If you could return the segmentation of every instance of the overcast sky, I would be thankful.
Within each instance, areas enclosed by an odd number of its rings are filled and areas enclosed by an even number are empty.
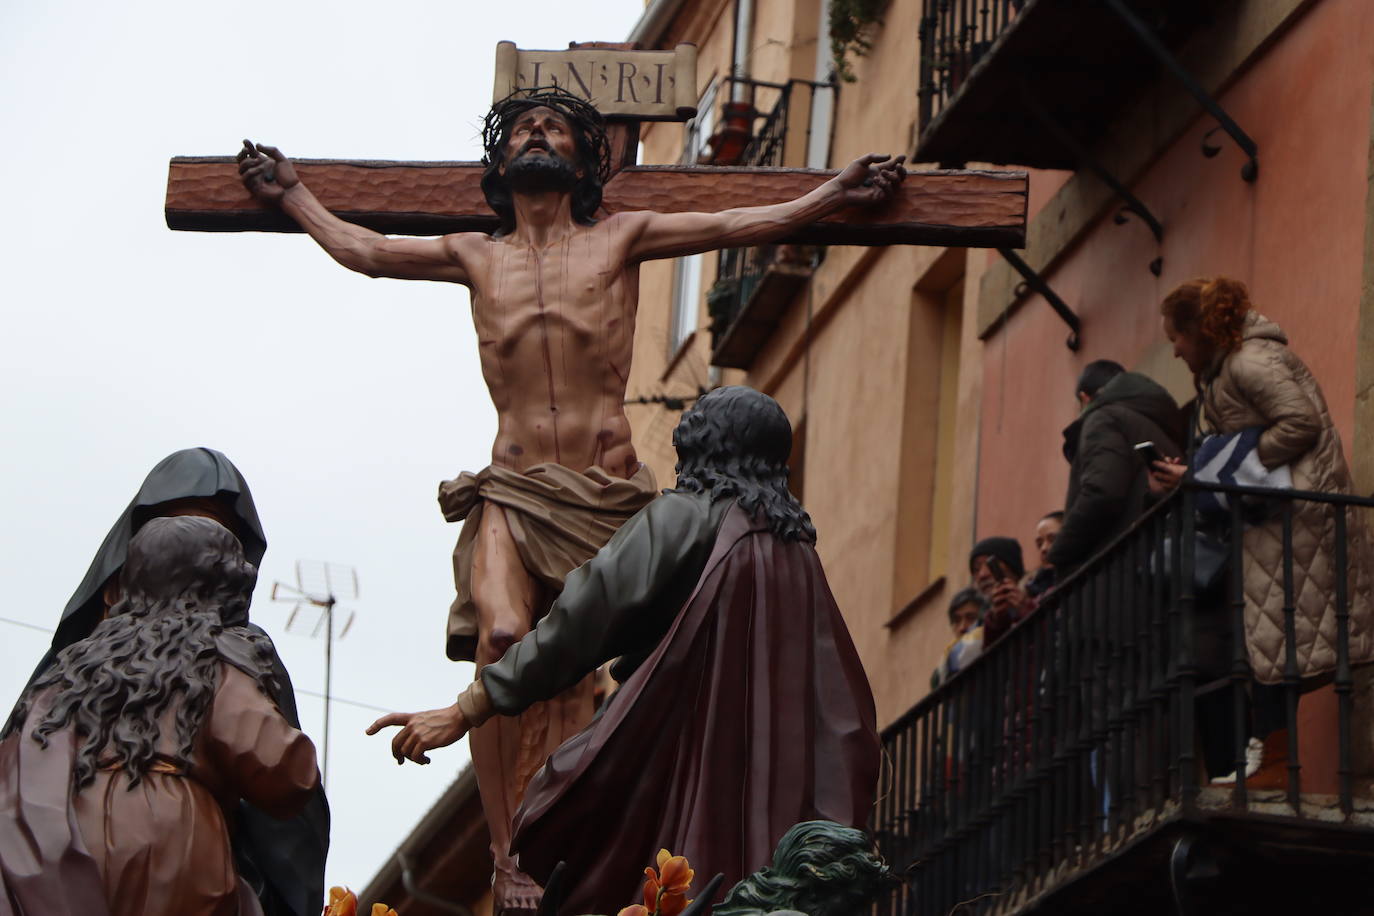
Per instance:
[[[106,532],[154,463],[174,449],[203,445],[221,449],[237,463],[252,487],[269,542],[252,616],[272,633],[299,689],[323,689],[323,642],[282,630],[289,607],[267,601],[273,580],[292,581],[297,558],[355,564],[362,584],[355,625],[335,650],[335,694],[392,710],[446,706],[473,674],[443,658],[444,619],[452,591],[449,555],[459,527],[445,524],[434,501],[438,480],[488,464],[495,422],[479,373],[466,292],[457,286],[368,279],[337,266],[303,235],[171,233],[162,214],[168,159],[174,155],[232,155],[246,136],[304,158],[478,159],[480,120],[491,100],[493,47],[504,38],[527,48],[559,48],[574,40],[624,40],[643,8],[642,0],[500,4],[423,0],[390,6],[353,0],[244,6],[147,0],[110,4],[64,0],[15,0],[0,5],[0,120],[5,134],[0,285],[0,442],[0,575],[5,591],[0,616],[51,629]],[[361,889],[468,760],[466,744],[434,753],[430,767],[395,766],[384,740],[361,734],[376,712],[334,705],[329,793],[335,821],[327,882]],[[0,702],[8,709],[49,639],[44,633],[0,622]],[[319,745],[323,703],[300,693],[302,723]]]

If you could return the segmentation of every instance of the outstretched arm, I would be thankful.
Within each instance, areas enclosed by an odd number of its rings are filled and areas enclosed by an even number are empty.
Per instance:
[[[730,209],[714,213],[659,213],[645,211],[634,215],[640,219],[640,231],[629,252],[629,260],[636,261],[681,256],[719,248],[753,246],[767,243],[849,206],[871,206],[884,204],[896,194],[906,174],[903,156],[891,161],[888,155],[869,154],[852,162],[838,175],[802,197],[774,205]]]
[[[244,147],[236,156],[243,185],[261,202],[278,206],[291,217],[332,257],[345,267],[372,277],[435,280],[467,284],[468,275],[452,235],[436,239],[412,238],[392,238],[340,219],[327,210],[299,179],[292,162],[276,148],[244,140]]]
[[[428,764],[427,751],[453,743],[495,714],[516,716],[534,703],[557,695],[610,659],[658,643],[692,590],[711,552],[719,519],[705,498],[670,493],[659,497],[629,520],[593,558],[567,576],[562,594],[533,630],[510,648],[500,660],[482,669],[480,676],[450,707],[418,713],[393,713],[376,720],[366,732],[371,735],[388,726],[403,726],[391,743],[394,758]]]

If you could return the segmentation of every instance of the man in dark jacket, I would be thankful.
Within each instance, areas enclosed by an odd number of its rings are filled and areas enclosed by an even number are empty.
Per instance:
[[[1148,461],[1134,446],[1149,441],[1165,457],[1180,457],[1184,451],[1180,444],[1186,438],[1182,413],[1173,398],[1162,386],[1142,374],[1130,372],[1111,360],[1098,360],[1087,365],[1080,376],[1075,393],[1083,409],[1079,417],[1064,430],[1064,454],[1071,466],[1062,527],[1047,558],[1056,569],[1060,579],[1125,530],[1148,506]]]

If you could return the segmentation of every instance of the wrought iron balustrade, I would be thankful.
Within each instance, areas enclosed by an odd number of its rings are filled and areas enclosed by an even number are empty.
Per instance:
[[[723,249],[719,256],[716,282],[707,295],[713,343],[713,365],[747,368],[755,353],[770,334],[783,309],[812,272],[821,250],[810,246],[770,245],[750,248]],[[833,91],[833,85],[800,80],[777,83],[731,78],[726,82],[747,87],[742,93],[758,123],[737,164],[755,167],[784,167],[793,125],[791,112],[797,86]],[[756,108],[760,92],[771,95],[773,107],[765,114]],[[800,148],[809,146],[811,129],[808,120]]]
[[[924,0],[919,27],[920,54],[918,77],[919,120],[922,130],[958,90],[971,70],[983,57],[1025,4],[1025,0]]]
[[[783,166],[784,144],[787,136],[791,95],[794,81],[783,84],[765,84],[750,80],[751,104],[759,87],[770,88],[777,92],[777,98],[772,108],[764,117],[742,158],[742,163],[749,166]]]
[[[709,151],[703,151],[700,160],[702,164],[729,166],[779,166],[783,165],[784,145],[787,135],[791,98],[794,85],[805,81],[793,80],[783,83],[770,82],[741,77],[727,77],[722,81],[728,88],[727,97],[719,103],[714,132],[708,140]],[[765,112],[759,105],[772,103]]]
[[[1352,761],[1351,604],[1367,581],[1371,498],[1190,483],[1150,512],[1068,578],[1030,616],[884,731],[883,746],[891,767],[873,822],[880,848],[904,884],[876,910],[883,915],[1008,914],[1030,909],[1093,870],[1118,865],[1149,838],[1205,821],[1247,831],[1262,820],[1268,830],[1302,827],[1306,844],[1317,830],[1346,830],[1336,842],[1349,844],[1360,827],[1366,841],[1374,834],[1374,802],[1355,790]],[[1245,784],[1208,785],[1201,742],[1238,772],[1245,773],[1252,674],[1246,651],[1245,532],[1273,537],[1283,547],[1280,574],[1286,647],[1279,690],[1288,754],[1281,788],[1261,791]],[[1329,526],[1333,579],[1335,670],[1321,682],[1302,679],[1295,636],[1304,625],[1295,594],[1293,530],[1316,519]],[[1335,683],[1337,732],[1299,733],[1298,697],[1316,684]],[[1230,506],[1214,529],[1199,521],[1195,504],[1208,493],[1224,493]],[[1325,796],[1304,785],[1303,754],[1336,760],[1335,777],[1317,772],[1307,782],[1334,784]],[[1209,540],[1229,561],[1208,589],[1194,582],[1209,566]],[[1138,880],[1121,889],[1140,894]]]

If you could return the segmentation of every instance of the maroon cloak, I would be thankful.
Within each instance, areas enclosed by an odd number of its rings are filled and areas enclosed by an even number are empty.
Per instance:
[[[567,862],[564,913],[609,912],[634,901],[660,847],[687,857],[701,880],[723,872],[725,889],[770,863],[774,848],[786,830],[802,820],[823,819],[865,827],[876,790],[880,755],[874,704],[866,676],[811,543],[781,540],[735,505],[726,515],[697,586],[654,651],[625,682],[599,719],[558,749],[530,783],[515,819],[513,845],[523,870],[543,883],[560,860]]]

